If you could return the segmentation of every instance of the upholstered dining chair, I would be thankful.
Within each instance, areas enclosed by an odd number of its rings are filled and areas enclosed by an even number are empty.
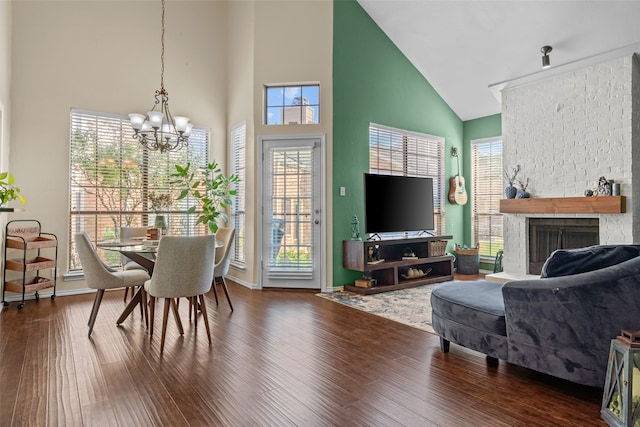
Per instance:
[[[217,283],[222,285],[222,286],[231,310],[233,312],[233,307],[230,298],[225,278],[229,269],[231,257],[231,253],[230,249],[233,243],[235,232],[235,228],[230,228],[220,227],[216,234],[216,239],[224,245],[216,252],[214,273],[213,288],[216,304],[218,304],[218,298],[216,288]]]
[[[115,271],[106,265],[100,258],[97,253],[95,248],[86,232],[82,232],[75,235],[76,248],[82,265],[86,282],[88,287],[97,290],[93,306],[88,323],[89,328],[88,335],[90,337],[105,290],[125,287],[142,286],[149,278],[149,274],[144,270]]]
[[[148,227],[121,227],[119,236],[121,241],[133,240],[133,238],[142,238],[146,237]],[[121,259],[122,265],[123,270],[146,270],[144,267],[134,261],[123,255],[121,255]],[[125,288],[124,300],[126,301],[129,292],[129,288]],[[132,288],[132,296],[134,291]]]
[[[155,306],[156,298],[165,298],[160,352],[163,352],[165,340],[169,309],[172,308],[180,334],[183,334],[182,324],[178,315],[176,299],[185,297],[191,300],[195,297],[199,298],[200,307],[205,325],[209,342],[211,344],[211,337],[204,295],[211,289],[213,279],[215,251],[215,234],[205,236],[164,236],[159,243],[154,270],[151,279],[145,282],[143,297],[143,301],[146,301],[146,294],[150,296],[149,309],[149,335],[153,336]]]

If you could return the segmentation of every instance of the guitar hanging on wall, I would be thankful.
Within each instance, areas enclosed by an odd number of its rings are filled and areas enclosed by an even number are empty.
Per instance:
[[[458,149],[454,147],[451,154],[457,158],[458,174],[450,178],[450,188],[448,196],[449,202],[453,204],[465,205],[467,203],[468,199],[467,193],[465,187],[465,179],[460,173],[460,169]]]

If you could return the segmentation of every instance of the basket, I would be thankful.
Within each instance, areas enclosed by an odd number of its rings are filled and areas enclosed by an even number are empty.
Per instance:
[[[461,274],[478,274],[479,270],[479,247],[467,249],[461,248],[456,244],[455,250],[456,252],[457,267],[456,271]]]
[[[448,241],[434,241],[430,242],[430,257],[444,256],[446,252],[447,242]]]

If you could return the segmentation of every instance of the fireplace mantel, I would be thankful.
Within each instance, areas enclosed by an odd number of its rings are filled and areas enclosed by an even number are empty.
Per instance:
[[[551,214],[560,213],[576,213],[617,214],[626,212],[626,200],[625,196],[597,196],[593,197],[572,197],[550,198],[504,199],[500,200],[500,213],[523,214],[534,214],[547,213]]]

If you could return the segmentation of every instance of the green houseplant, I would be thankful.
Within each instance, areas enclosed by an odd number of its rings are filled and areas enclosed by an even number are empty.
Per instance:
[[[225,211],[232,203],[231,197],[237,194],[236,190],[232,188],[233,184],[239,182],[239,177],[234,174],[227,177],[223,173],[217,162],[214,161],[197,171],[192,171],[190,162],[185,166],[175,165],[177,171],[171,175],[176,179],[176,183],[182,188],[177,200],[183,199],[190,194],[200,202],[202,212],[198,216],[197,224],[201,223],[205,224],[212,233],[216,233],[218,229],[218,219],[227,222],[228,218]],[[187,213],[194,213],[197,206],[193,206],[188,209]]]
[[[15,178],[11,173],[7,172],[2,172],[0,175],[0,207],[6,207],[7,202],[17,199],[24,205],[25,199],[21,192],[20,188],[15,185]]]

